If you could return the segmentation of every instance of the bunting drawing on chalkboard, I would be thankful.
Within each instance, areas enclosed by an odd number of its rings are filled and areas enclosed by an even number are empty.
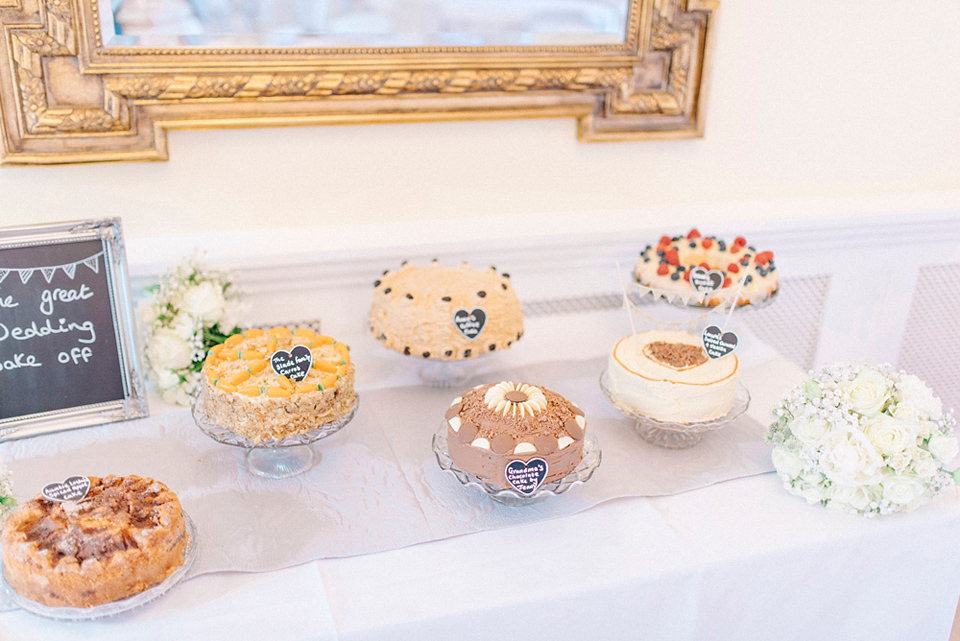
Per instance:
[[[0,284],[12,272],[17,272],[20,279],[23,284],[27,283],[36,271],[40,271],[47,283],[50,283],[57,270],[62,270],[72,281],[76,273],[76,269],[79,264],[83,264],[95,273],[99,273],[100,262],[100,258],[103,254],[103,250],[89,257],[69,263],[49,266],[42,266],[27,268],[4,268],[0,267]]]

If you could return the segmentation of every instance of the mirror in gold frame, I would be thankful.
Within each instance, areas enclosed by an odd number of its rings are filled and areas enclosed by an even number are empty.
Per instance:
[[[700,136],[703,131],[702,107],[717,0],[624,0],[622,25],[584,34],[574,27],[529,25],[514,33],[496,26],[479,35],[453,27],[462,44],[451,44],[448,35],[428,28],[411,40],[407,31],[353,30],[345,40],[316,30],[282,42],[269,33],[250,40],[241,28],[232,39],[131,37],[131,29],[114,25],[114,0],[0,0],[0,20],[5,34],[0,46],[0,102],[3,163],[8,165],[167,159],[166,130],[176,129],[307,124],[335,124],[491,118],[575,117],[580,140],[599,141]],[[610,32],[622,28],[622,37]]]

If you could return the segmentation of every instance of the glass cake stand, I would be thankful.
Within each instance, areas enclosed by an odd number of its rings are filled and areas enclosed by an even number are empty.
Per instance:
[[[750,400],[749,392],[742,384],[738,385],[730,411],[721,418],[705,422],[683,423],[656,420],[623,405],[614,399],[608,385],[607,371],[600,376],[600,387],[607,400],[618,410],[635,421],[635,428],[641,437],[652,444],[669,449],[684,449],[696,445],[701,439],[704,433],[725,427],[744,414],[749,406]]]
[[[325,423],[306,433],[288,436],[280,440],[272,439],[256,442],[239,435],[212,422],[202,410],[200,400],[194,403],[193,416],[199,428],[208,436],[219,443],[240,447],[247,449],[246,460],[248,469],[253,473],[262,477],[274,479],[287,478],[301,474],[309,469],[315,464],[316,456],[309,445],[314,442],[326,438],[339,431],[352,420],[359,406],[359,395],[355,402],[347,413],[334,421]]]
[[[543,484],[528,496],[512,488],[504,489],[485,482],[459,468],[449,455],[446,432],[448,424],[444,421],[433,437],[432,443],[435,456],[441,469],[451,474],[463,485],[476,487],[495,501],[508,506],[515,507],[524,506],[541,501],[551,496],[562,494],[575,485],[588,481],[601,463],[601,453],[596,436],[591,433],[586,435],[584,439],[582,460],[569,474],[557,480]]]
[[[686,300],[678,295],[671,300],[669,292],[650,287],[634,281],[631,284],[634,289],[641,289],[645,291],[640,297],[646,296],[648,290],[652,297],[650,302],[665,302],[670,305],[681,308],[689,308],[705,310],[715,310],[722,307],[729,311],[728,305],[706,305],[702,303],[714,294],[706,292],[690,295]],[[782,284],[770,295],[757,301],[751,301],[735,308],[743,311],[763,308],[773,303],[779,295]]]
[[[479,360],[486,355],[481,355],[474,359],[454,360],[425,359],[418,371],[419,379],[428,386],[443,388],[460,387],[464,385],[475,376]]]
[[[2,562],[0,560],[0,587],[15,604],[24,610],[48,618],[67,621],[78,621],[98,619],[114,616],[143,606],[160,597],[183,580],[198,556],[199,542],[196,526],[187,513],[183,512],[188,541],[184,553],[183,563],[161,583],[128,598],[103,604],[89,608],[48,606],[19,595],[7,582]]]

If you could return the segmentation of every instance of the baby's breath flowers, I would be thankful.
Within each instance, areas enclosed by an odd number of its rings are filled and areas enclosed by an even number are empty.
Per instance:
[[[774,420],[765,439],[773,445],[772,460],[787,490],[806,499],[810,503],[819,503],[833,509],[871,515],[910,511],[932,499],[960,479],[960,473],[948,471],[943,467],[959,453],[952,412],[945,412],[939,399],[918,377],[893,369],[889,364],[877,367],[830,365],[812,374],[808,380],[786,393],[781,404],[774,409]]]

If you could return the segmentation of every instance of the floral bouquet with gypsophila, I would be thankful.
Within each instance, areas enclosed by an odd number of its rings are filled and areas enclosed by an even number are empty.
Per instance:
[[[241,309],[238,292],[225,273],[201,265],[195,257],[183,262],[161,277],[160,283],[147,288],[151,296],[139,305],[139,311],[147,375],[157,388],[166,402],[181,405],[189,405],[192,397],[199,391],[200,373],[206,353],[210,347],[223,342],[229,335],[238,331],[239,316]]]
[[[804,383],[788,392],[774,411],[775,420],[765,439],[773,445],[772,460],[787,490],[806,499],[808,503],[820,503],[830,508],[869,515],[910,511],[932,499],[960,479],[960,471],[950,472],[943,467],[959,453],[952,412],[944,412],[940,400],[925,383],[916,377],[886,365],[875,368],[832,365],[817,371]]]

